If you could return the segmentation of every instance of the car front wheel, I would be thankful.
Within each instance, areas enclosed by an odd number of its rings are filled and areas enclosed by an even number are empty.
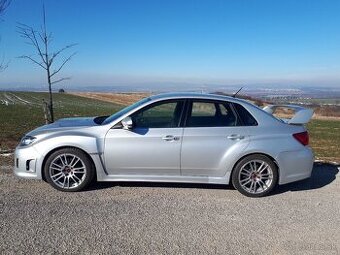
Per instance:
[[[78,149],[74,148],[64,148],[66,149],[61,149],[54,152],[49,156],[46,162],[44,169],[44,173],[47,181],[55,188],[61,191],[65,191],[69,192],[82,190],[83,189],[90,184],[94,177],[94,168],[93,164],[86,154],[82,151]]]
[[[252,197],[260,197],[264,196],[268,194],[274,189],[277,184],[278,178],[278,172],[276,164],[272,160],[266,156],[259,154],[253,154],[255,155],[250,155],[244,158],[236,165],[234,170],[232,174],[232,182],[234,187],[241,193],[247,196]]]

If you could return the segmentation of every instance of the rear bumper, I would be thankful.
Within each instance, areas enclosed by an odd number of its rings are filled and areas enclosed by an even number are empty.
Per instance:
[[[14,154],[14,174],[19,177],[30,179],[41,179],[41,175],[39,170],[38,172],[37,170],[41,156],[32,145],[28,147],[17,147]]]
[[[279,166],[280,176],[279,180],[279,184],[284,184],[297,181],[308,178],[310,177],[312,172],[314,160],[314,156],[312,151],[310,147],[307,146],[300,150],[280,152],[276,159]]]

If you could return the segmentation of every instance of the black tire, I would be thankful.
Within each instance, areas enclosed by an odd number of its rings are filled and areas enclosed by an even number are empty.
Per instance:
[[[268,195],[276,186],[278,182],[278,169],[275,163],[268,157],[264,155],[260,154],[254,154],[247,156],[238,162],[234,168],[232,174],[232,183],[235,188],[242,194],[249,197],[262,197]],[[267,175],[272,177],[271,181],[266,181],[261,183],[262,187],[262,189],[258,181],[253,182],[255,187],[255,191],[250,193],[251,187],[250,188],[245,185],[248,177],[244,178],[244,182],[242,186],[241,181],[241,176],[246,176],[243,171],[248,171],[241,168],[249,165],[246,164],[255,164],[255,166],[259,166],[257,165],[262,163],[259,162],[265,162],[269,166]],[[249,179],[249,180],[253,178],[258,178],[256,175],[258,173],[251,173]],[[255,193],[257,185],[259,185],[259,189],[258,193]],[[270,183],[270,185],[262,185],[262,183],[266,183]],[[252,185],[252,180],[249,185]],[[272,174],[269,173],[271,169]],[[241,169],[243,172],[241,173]]]
[[[82,190],[88,186],[94,179],[95,175],[95,168],[93,164],[88,155],[81,150],[76,148],[63,148],[52,153],[47,159],[44,168],[44,175],[47,181],[51,186],[60,191],[69,192],[74,192]],[[64,164],[66,159],[66,163],[71,163],[66,166],[60,168],[64,170],[54,170],[59,168],[55,166]],[[79,160],[74,167],[70,165],[76,161],[72,162],[72,158],[75,159],[79,159]],[[67,179],[69,179],[68,187],[61,185],[60,182],[67,183]],[[70,186],[72,182],[75,186]],[[55,179],[60,178],[60,181]],[[59,172],[61,173],[59,176]],[[53,176],[57,175],[57,177]],[[77,182],[77,180],[81,180]]]

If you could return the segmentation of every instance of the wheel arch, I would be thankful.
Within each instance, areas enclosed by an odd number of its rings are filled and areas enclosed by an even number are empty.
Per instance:
[[[47,181],[45,175],[44,170],[46,162],[50,155],[55,152],[62,149],[76,149],[81,151],[85,154],[92,164],[95,172],[95,178],[97,178],[97,175],[96,166],[92,158],[89,153],[88,153],[84,150],[76,146],[62,146],[54,148],[47,153],[44,157],[41,167],[41,176],[44,181]]]
[[[234,172],[236,167],[238,163],[246,157],[253,155],[260,155],[265,156],[272,160],[272,162],[276,165],[278,173],[278,180],[280,180],[280,168],[277,161],[276,161],[274,157],[266,153],[260,152],[251,152],[253,153],[249,153],[244,155],[236,161],[237,162],[233,165],[232,170],[230,174],[231,177],[233,173]],[[230,184],[230,181],[229,182]]]

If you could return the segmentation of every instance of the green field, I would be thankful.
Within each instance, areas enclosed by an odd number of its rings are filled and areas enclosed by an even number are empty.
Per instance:
[[[307,127],[310,134],[310,144],[315,154],[316,158],[321,159],[340,162],[340,120],[312,120]]]
[[[24,92],[0,92],[0,150],[13,149],[20,139],[22,135],[36,127],[44,124],[43,111],[41,104],[43,99],[47,99],[48,93]],[[313,120],[307,125],[310,132],[310,143],[315,153],[316,157],[320,159],[340,161],[340,121],[334,120]],[[55,103],[55,111],[56,119],[64,117],[79,116],[88,116],[109,115],[123,107],[122,105],[90,99],[73,95],[54,93]]]
[[[0,131],[0,145],[1,150],[12,149],[19,141],[23,134],[39,126],[44,124],[44,120],[42,104],[44,98],[47,102],[48,93],[27,92],[0,92]],[[95,100],[67,94],[54,93],[55,117],[57,119],[65,117],[110,115],[123,107],[123,106],[117,104]],[[8,105],[6,105],[4,100],[7,100]],[[15,96],[19,97],[20,99],[16,98]]]

